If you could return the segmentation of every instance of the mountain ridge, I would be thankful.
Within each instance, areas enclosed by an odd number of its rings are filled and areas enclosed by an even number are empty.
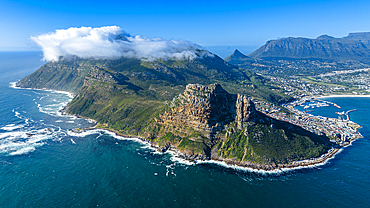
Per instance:
[[[296,38],[292,37],[275,40],[271,40],[249,55],[250,57],[255,58],[279,58],[283,57],[288,58],[310,58],[333,59],[342,58],[340,59],[345,59],[364,60],[364,56],[366,58],[370,57],[370,50],[364,43],[359,40],[351,38],[336,38],[325,35],[322,35],[315,39],[304,38],[300,37]]]
[[[329,72],[334,70],[338,70],[352,68],[365,68],[370,66],[370,33],[351,33],[347,36],[342,38],[337,38],[326,35],[321,35],[315,39],[300,37],[291,37],[268,41],[262,46],[248,55],[240,55],[239,51],[228,56],[225,60],[234,65],[263,74],[292,75],[299,74],[312,75]]]

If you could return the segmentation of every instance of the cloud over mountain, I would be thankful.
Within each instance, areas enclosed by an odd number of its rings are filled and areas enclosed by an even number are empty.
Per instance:
[[[99,28],[83,27],[79,28],[73,27],[66,29],[62,29],[46,34],[45,34],[30,38],[41,47],[44,55],[44,60],[51,61],[58,61],[60,56],[77,56],[83,58],[117,58],[123,56],[129,58],[145,58],[149,59],[158,58],[163,58],[192,59],[196,57],[195,51],[201,47],[198,45],[189,41],[183,40],[167,40],[160,38],[148,38],[140,35],[132,36],[126,33],[119,26],[107,26]]]

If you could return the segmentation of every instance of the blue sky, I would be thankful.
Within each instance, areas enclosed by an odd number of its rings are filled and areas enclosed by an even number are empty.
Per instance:
[[[101,1],[91,0],[87,1],[57,0],[20,0],[16,1],[0,0],[0,50],[10,50],[35,48],[36,44],[31,41],[29,37],[39,35],[61,29],[85,26],[96,27],[116,25],[132,35],[139,34],[151,38],[159,37],[166,39],[183,39],[191,41],[211,50],[226,50],[225,48],[232,50],[237,46],[244,49],[247,54],[270,39],[274,39],[282,37],[305,37],[314,38],[324,33],[336,37],[344,37],[350,32],[359,32],[370,31],[370,1],[351,0],[338,0],[332,1],[312,0],[258,1],[225,1],[211,0],[195,1],[191,0],[185,1],[170,0],[151,1],[139,0]]]

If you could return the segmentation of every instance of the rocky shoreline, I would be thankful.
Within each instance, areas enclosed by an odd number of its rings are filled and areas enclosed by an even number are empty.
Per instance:
[[[235,161],[235,160],[217,157],[208,158],[202,155],[194,154],[196,155],[189,155],[180,151],[175,147],[168,144],[163,147],[159,146],[155,143],[150,140],[137,136],[125,135],[114,130],[106,128],[96,128],[96,124],[95,126],[87,128],[81,129],[72,129],[71,131],[75,133],[81,133],[86,132],[92,130],[103,130],[108,131],[114,133],[119,136],[126,138],[133,138],[141,140],[143,142],[148,144],[159,152],[163,153],[168,152],[174,156],[196,164],[199,163],[216,162],[223,162],[229,166],[233,166],[243,168],[249,168],[255,171],[263,171],[267,173],[279,171],[284,171],[315,166],[316,165],[323,165],[329,160],[335,157],[336,154],[340,152],[341,149],[351,144],[352,142],[361,137],[351,139],[347,145],[339,146],[335,148],[330,149],[327,153],[317,158],[313,158],[299,161],[295,161],[288,164],[277,164],[263,165],[256,163]]]

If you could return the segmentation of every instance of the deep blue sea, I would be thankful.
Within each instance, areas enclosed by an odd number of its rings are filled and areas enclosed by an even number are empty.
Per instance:
[[[81,135],[72,134],[68,129],[93,125],[89,121],[68,116],[58,115],[58,110],[71,99],[67,94],[48,91],[12,88],[10,84],[37,70],[42,65],[40,52],[0,52],[0,207],[310,207],[370,207],[370,110],[370,98],[327,98],[326,100],[337,103],[342,109],[332,106],[315,109],[313,113],[337,118],[336,111],[358,109],[351,113],[351,119],[364,127],[359,130],[364,135],[323,166],[274,174],[267,174],[244,171],[213,164],[188,165],[180,162],[168,154],[158,154],[145,144],[97,131]]]

